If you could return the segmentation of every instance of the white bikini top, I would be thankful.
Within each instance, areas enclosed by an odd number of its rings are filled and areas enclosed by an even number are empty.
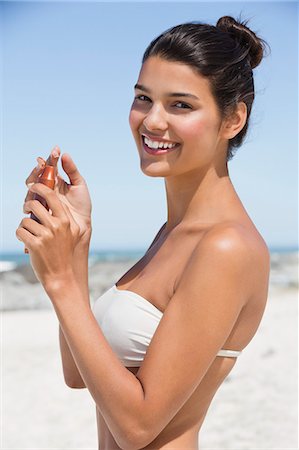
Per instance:
[[[120,360],[127,367],[139,367],[144,359],[147,349],[163,315],[161,311],[150,302],[138,294],[132,291],[119,289],[114,285],[102,294],[95,302],[92,308],[95,317],[105,337]],[[236,357],[240,355],[241,351],[221,349],[216,356],[232,357]]]

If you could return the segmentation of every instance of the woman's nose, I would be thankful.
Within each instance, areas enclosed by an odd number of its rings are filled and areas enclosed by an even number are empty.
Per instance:
[[[163,130],[167,129],[168,126],[166,118],[165,111],[163,111],[161,107],[155,107],[153,106],[148,113],[143,121],[144,126],[150,131],[157,130]]]

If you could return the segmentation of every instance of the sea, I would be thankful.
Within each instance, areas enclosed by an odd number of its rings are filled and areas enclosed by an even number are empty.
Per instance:
[[[143,256],[146,250],[147,249],[141,249],[137,250],[90,250],[89,257],[89,268],[93,265],[98,262],[114,262],[132,260],[137,260]],[[16,267],[24,265],[29,264],[29,255],[21,252],[12,252],[0,252],[0,272],[4,272],[14,270]],[[268,246],[271,256],[283,254],[294,253],[298,253],[299,249],[295,246],[276,246],[271,247]]]
[[[89,253],[89,259],[88,263],[90,267],[98,262],[114,262],[132,260],[138,259],[142,257],[147,249],[142,250],[91,250]],[[29,259],[29,255],[21,252],[0,252],[0,272],[4,272],[13,270],[19,266],[22,266],[30,263]]]

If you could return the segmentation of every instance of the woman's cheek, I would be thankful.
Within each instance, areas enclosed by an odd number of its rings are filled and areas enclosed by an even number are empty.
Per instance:
[[[193,118],[195,119],[187,121],[183,124],[182,133],[180,133],[180,137],[181,136],[183,141],[189,141],[190,143],[199,139],[204,133],[206,129],[206,127],[205,123],[203,119],[199,120],[198,118]]]
[[[137,115],[135,111],[131,109],[129,115],[129,124],[132,131],[133,133],[136,128],[137,124]]]
[[[184,137],[182,134],[182,139],[189,149],[194,150],[193,155],[193,163],[195,163],[199,166],[203,164],[208,164],[213,156],[214,143],[215,135],[215,124],[209,117],[202,116],[197,117],[184,124]]]
[[[143,119],[144,115],[132,108],[129,114],[129,123],[131,130],[136,142],[136,144],[139,144],[140,137],[139,130],[142,124]]]
[[[218,124],[217,117],[215,116],[213,111],[199,110],[190,118],[189,122],[186,122],[184,127],[186,131],[186,135],[188,135],[190,139],[197,139],[210,141],[208,140],[213,137],[215,133],[216,124]]]

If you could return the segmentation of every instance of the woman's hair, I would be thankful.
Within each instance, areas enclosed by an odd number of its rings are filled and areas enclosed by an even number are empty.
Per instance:
[[[229,16],[222,16],[215,26],[195,21],[181,24],[168,29],[149,44],[144,53],[142,60],[142,65],[150,56],[158,56],[168,61],[181,62],[196,70],[201,75],[209,79],[212,94],[215,100],[221,119],[226,118],[235,111],[238,102],[244,102],[247,107],[247,120],[241,131],[233,138],[229,140],[227,152],[227,161],[232,159],[236,150],[243,142],[246,134],[254,96],[254,83],[252,70],[259,65],[263,57],[266,46],[270,49],[269,45],[246,26],[248,21],[237,20]]]

